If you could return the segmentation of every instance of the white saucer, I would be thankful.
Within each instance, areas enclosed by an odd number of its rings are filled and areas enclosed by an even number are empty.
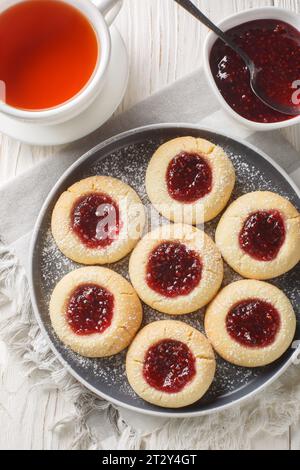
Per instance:
[[[109,119],[117,108],[122,100],[127,86],[129,73],[129,65],[127,51],[121,35],[114,25],[111,29],[112,45],[112,54],[108,72],[107,81],[103,90],[89,108],[79,115],[67,122],[54,125],[41,125],[21,122],[0,113],[0,132],[26,143],[36,145],[57,145],[69,143],[85,136],[97,129]]]

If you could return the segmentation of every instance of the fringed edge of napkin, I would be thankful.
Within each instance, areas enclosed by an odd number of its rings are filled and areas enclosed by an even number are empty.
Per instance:
[[[44,337],[35,319],[32,309],[27,279],[24,268],[20,264],[16,256],[12,253],[0,242],[0,308],[5,304],[10,304],[8,318],[0,318],[1,338],[7,345],[10,351],[18,355],[26,369],[27,374],[38,372],[39,381],[33,386],[43,386],[48,389],[55,388],[62,392],[65,400],[74,404],[74,412],[55,424],[52,429],[58,431],[67,426],[71,426],[74,431],[74,439],[72,443],[72,448],[77,449],[98,448],[99,444],[91,432],[86,422],[89,415],[94,411],[106,413],[107,418],[116,423],[117,430],[117,421],[116,410],[107,402],[98,398],[79,383],[64,369],[51,350],[47,341]]]
[[[244,404],[218,413],[198,418],[169,420],[155,431],[150,434],[136,429],[126,423],[117,409],[107,402],[98,398],[79,383],[67,372],[53,354],[33,315],[26,275],[16,256],[0,242],[0,308],[5,304],[11,305],[9,318],[0,318],[1,336],[11,351],[17,354],[27,369],[28,374],[38,370],[41,379],[34,385],[59,389],[67,401],[74,403],[74,412],[54,425],[53,430],[59,431],[70,425],[74,431],[73,449],[101,449],[101,442],[96,433],[88,424],[88,419],[94,411],[101,414],[115,431],[115,444],[111,444],[111,448],[124,450],[145,448],[149,450],[191,449],[249,449],[252,437],[259,431],[265,431],[273,435],[282,435],[292,425],[297,423],[300,418],[300,379],[299,368],[291,366],[287,372],[267,389]]]

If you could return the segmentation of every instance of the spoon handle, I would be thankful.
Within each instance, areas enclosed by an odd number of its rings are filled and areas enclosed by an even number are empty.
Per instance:
[[[244,51],[240,49],[230,37],[229,35],[225,33],[219,28],[206,16],[189,0],[175,0],[176,4],[177,3],[191,14],[197,19],[205,25],[211,30],[219,37],[230,47],[235,51],[241,56],[248,66],[252,65],[250,60],[248,56],[244,52]]]

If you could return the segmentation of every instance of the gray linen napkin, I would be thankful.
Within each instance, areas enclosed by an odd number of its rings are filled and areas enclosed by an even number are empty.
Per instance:
[[[205,79],[203,69],[195,72],[133,107],[121,115],[112,119],[101,128],[87,137],[68,146],[58,147],[56,156],[46,159],[33,168],[14,179],[0,188],[0,241],[10,248],[18,257],[26,269],[28,258],[28,246],[33,227],[44,200],[55,183],[65,170],[80,156],[92,147],[110,137],[126,130],[148,124],[163,122],[184,122],[192,124],[198,123],[206,127],[244,139],[260,148],[268,154],[278,163],[300,184],[300,156],[284,138],[279,132],[254,133],[236,123],[221,110]],[[124,421],[131,421],[132,428],[140,428],[141,432],[151,432],[161,425],[161,419],[154,419],[144,416],[139,420],[139,414],[123,410]]]
[[[97,144],[116,134],[142,125],[167,122],[198,123],[205,127],[210,127],[217,131],[226,132],[246,140],[260,148],[268,154],[291,175],[299,178],[300,162],[300,156],[277,130],[266,133],[253,133],[230,118],[220,110],[219,105],[208,86],[202,68],[192,74],[148,98],[117,117],[110,120],[101,128],[85,138],[70,145],[58,148],[57,153],[54,157],[48,158],[31,169],[0,187],[0,240],[6,245],[17,244],[19,254],[23,261],[22,250],[27,254],[27,248],[24,243],[20,243],[23,236],[28,242],[28,236],[33,228],[36,219],[46,197],[53,186],[65,170],[80,156]]]

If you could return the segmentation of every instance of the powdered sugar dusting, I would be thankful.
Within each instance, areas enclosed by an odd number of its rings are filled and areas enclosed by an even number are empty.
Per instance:
[[[81,377],[98,390],[126,403],[144,408],[149,406],[137,397],[127,382],[125,371],[125,352],[111,358],[99,359],[90,359],[81,357],[62,345],[51,328],[48,311],[48,305],[51,294],[56,284],[64,275],[80,266],[65,257],[58,249],[51,234],[50,225],[51,213],[48,213],[43,225],[37,248],[37,263],[40,294],[40,313],[50,338],[65,360]],[[171,137],[163,138],[159,137],[123,147],[115,153],[100,158],[96,154],[83,165],[80,174],[80,178],[96,175],[105,175],[118,178],[135,189],[146,206],[150,205],[145,189],[145,174],[149,160],[154,152],[162,143]],[[237,181],[232,200],[246,193],[258,190],[274,191],[288,198],[295,204],[297,199],[281,176],[268,174],[268,168],[261,165],[257,156],[257,164],[253,163],[254,158],[248,161],[247,156],[234,152],[226,139],[218,144],[224,146],[234,165],[237,175]],[[236,392],[264,375],[266,368],[250,369],[236,367],[218,358],[217,363],[217,373],[211,389],[201,401],[201,407],[213,403],[217,399]],[[295,308],[299,302],[299,291],[300,267],[272,282],[287,293]],[[203,332],[203,317],[205,308],[193,314],[175,318],[186,322]],[[144,325],[154,320],[171,319],[168,315],[161,314],[144,305]],[[128,279],[128,263],[129,257],[108,267],[110,267]],[[224,285],[242,278],[225,265],[225,276]],[[215,229],[220,217],[205,225],[204,230],[214,238]],[[161,217],[157,216],[156,224],[166,221]]]

